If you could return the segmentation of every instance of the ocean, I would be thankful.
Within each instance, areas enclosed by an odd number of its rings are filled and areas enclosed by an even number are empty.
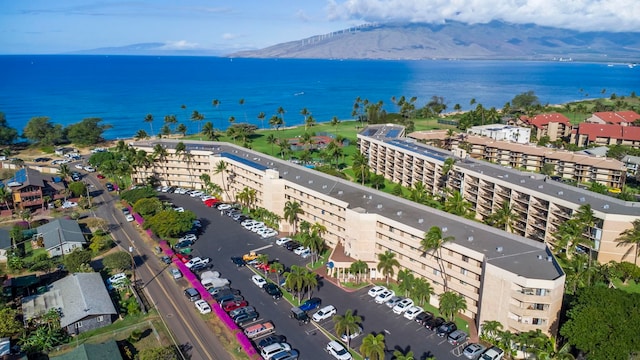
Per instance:
[[[18,56],[0,56],[0,112],[4,112],[10,125],[21,131],[32,116],[48,116],[53,123],[68,125],[89,117],[97,117],[113,127],[105,132],[105,139],[132,138],[140,128],[151,134],[151,127],[143,120],[148,113],[154,115],[153,132],[158,133],[163,124],[165,115],[173,114],[193,132],[203,125],[190,121],[191,112],[197,110],[218,129],[227,129],[231,115],[236,123],[245,122],[268,128],[268,120],[281,107],[285,109],[284,119],[286,127],[301,124],[305,118],[299,112],[306,107],[318,122],[328,121],[335,116],[343,120],[350,120],[354,100],[358,97],[374,102],[381,100],[389,113],[398,110],[391,101],[392,96],[417,97],[417,107],[422,107],[434,96],[443,97],[450,112],[457,102],[464,109],[471,109],[470,99],[484,106],[500,108],[517,94],[531,90],[539,97],[541,103],[557,104],[587,98],[608,97],[613,93],[628,96],[633,90],[640,95],[640,66],[600,63],[503,61],[447,61],[443,60],[403,61],[258,59],[201,57],[107,56],[22,55]],[[267,118],[262,123],[256,116],[263,111]],[[221,102],[217,108],[212,105],[214,98]]]

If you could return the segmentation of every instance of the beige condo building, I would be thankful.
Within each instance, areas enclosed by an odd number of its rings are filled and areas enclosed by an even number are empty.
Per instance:
[[[475,159],[461,152],[455,157],[454,153],[422,144],[412,139],[404,138],[394,125],[372,126],[358,135],[360,151],[368,157],[372,171],[408,188],[421,181],[430,194],[441,194],[446,190],[457,190],[472,206],[476,219],[481,221],[499,209],[506,201],[517,214],[518,221],[513,224],[513,233],[541,242],[554,243],[554,235],[560,224],[571,218],[581,205],[590,204],[596,218],[595,226],[585,231],[585,235],[594,242],[592,250],[602,264],[612,260],[634,262],[634,251],[628,246],[621,246],[616,240],[624,230],[632,227],[632,222],[640,217],[640,203],[623,201],[609,196],[599,194],[548,179],[545,175],[525,172]],[[442,175],[442,168],[446,158],[456,158],[455,165],[447,179]]]
[[[447,279],[449,289],[464,296],[467,304],[465,315],[473,319],[478,327],[484,320],[498,320],[508,329],[515,331],[540,330],[547,333],[555,333],[563,296],[565,275],[545,244],[489,227],[477,222],[456,217],[446,213],[247,149],[226,143],[191,141],[185,143],[189,156],[175,155],[175,145],[179,142],[171,140],[133,142],[134,147],[151,153],[158,144],[166,149],[169,155],[146,169],[140,168],[133,179],[142,182],[152,175],[157,176],[163,184],[195,188],[202,188],[201,174],[208,174],[212,181],[224,188],[227,200],[231,200],[246,187],[256,191],[256,205],[265,208],[282,216],[285,203],[290,200],[300,203],[304,212],[299,218],[312,223],[319,223],[327,227],[326,244],[333,250],[330,259],[333,274],[345,273],[353,261],[362,260],[369,265],[371,278],[383,279],[376,269],[378,255],[388,250],[395,253],[402,269],[412,270],[416,277],[427,278],[438,295],[444,291],[443,276]],[[445,271],[442,275],[436,257],[420,249],[420,243],[427,231],[434,226],[440,227],[444,234],[455,239],[444,245],[442,255]],[[280,231],[290,231],[290,225],[282,221]],[[217,172],[220,162],[226,163],[226,170]],[[437,296],[432,296],[431,303],[437,306]]]

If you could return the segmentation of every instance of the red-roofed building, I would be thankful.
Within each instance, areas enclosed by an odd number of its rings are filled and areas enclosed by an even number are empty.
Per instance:
[[[599,112],[593,113],[591,117],[586,120],[586,122],[600,124],[612,124],[626,126],[632,126],[635,121],[640,119],[640,114],[633,111],[621,111],[617,112]]]
[[[518,125],[523,125],[536,128],[536,136],[538,140],[547,135],[552,142],[561,138],[569,136],[571,132],[571,125],[569,119],[561,113],[550,113],[548,114],[540,114],[530,118],[526,116],[522,116],[517,122]]]
[[[609,145],[624,145],[636,148],[640,148],[640,126],[628,126],[608,124],[588,123],[582,123],[572,135],[571,142],[579,146],[587,146],[592,144],[608,146]]]

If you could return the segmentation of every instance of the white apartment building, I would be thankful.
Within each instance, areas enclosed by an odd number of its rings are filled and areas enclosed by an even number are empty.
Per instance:
[[[256,205],[265,208],[282,216],[285,203],[290,200],[300,203],[304,212],[299,218],[312,223],[319,223],[327,227],[326,244],[333,250],[330,258],[334,274],[344,273],[354,260],[362,260],[369,264],[372,277],[382,279],[382,274],[376,273],[377,255],[389,250],[396,253],[401,269],[410,269],[416,276],[428,279],[438,295],[444,291],[442,276],[446,276],[449,288],[465,297],[468,309],[464,314],[473,319],[478,327],[484,320],[498,320],[508,329],[515,331],[540,330],[547,333],[555,333],[564,290],[565,275],[546,245],[536,241],[495,229],[474,221],[462,219],[428,207],[263,154],[231,144],[201,141],[189,141],[185,143],[190,156],[189,162],[182,155],[174,156],[174,148],[178,141],[168,140],[134,142],[131,146],[151,153],[158,144],[166,149],[169,155],[135,174],[133,180],[143,182],[151,175],[157,176],[164,185],[170,185],[201,188],[200,174],[208,174],[214,182],[224,188],[229,201],[233,201],[235,195],[246,187],[256,190]],[[445,244],[441,253],[446,273],[441,275],[436,257],[420,249],[420,242],[432,226],[439,226],[446,236],[453,236],[454,240]],[[279,230],[286,232],[290,230],[290,225],[282,221]],[[215,171],[221,162],[226,163],[226,170],[219,172]],[[437,296],[433,296],[430,302],[437,307]]]
[[[514,142],[521,144],[525,144],[529,143],[531,133],[531,129],[526,127],[520,127],[511,125],[495,124],[490,124],[488,125],[473,126],[473,127],[467,129],[467,133],[480,136],[487,137],[494,140]]]

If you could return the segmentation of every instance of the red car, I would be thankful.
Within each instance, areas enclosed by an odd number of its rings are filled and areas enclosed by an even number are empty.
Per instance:
[[[190,255],[180,253],[176,253],[175,256],[179,259],[184,263],[190,262],[188,261],[193,257]]]
[[[270,270],[270,265],[268,264],[262,263],[255,266],[257,270],[258,269],[261,270],[265,272],[269,272]]]
[[[220,200],[216,199],[209,199],[204,202],[204,203],[206,206],[211,207],[215,206],[216,204],[220,202]]]
[[[239,308],[244,307],[248,305],[247,301],[243,300],[239,301],[234,301],[226,303],[223,305],[223,309],[227,312],[229,312]]]
[[[98,174],[97,177],[99,179],[105,179],[105,176],[101,174]]]

